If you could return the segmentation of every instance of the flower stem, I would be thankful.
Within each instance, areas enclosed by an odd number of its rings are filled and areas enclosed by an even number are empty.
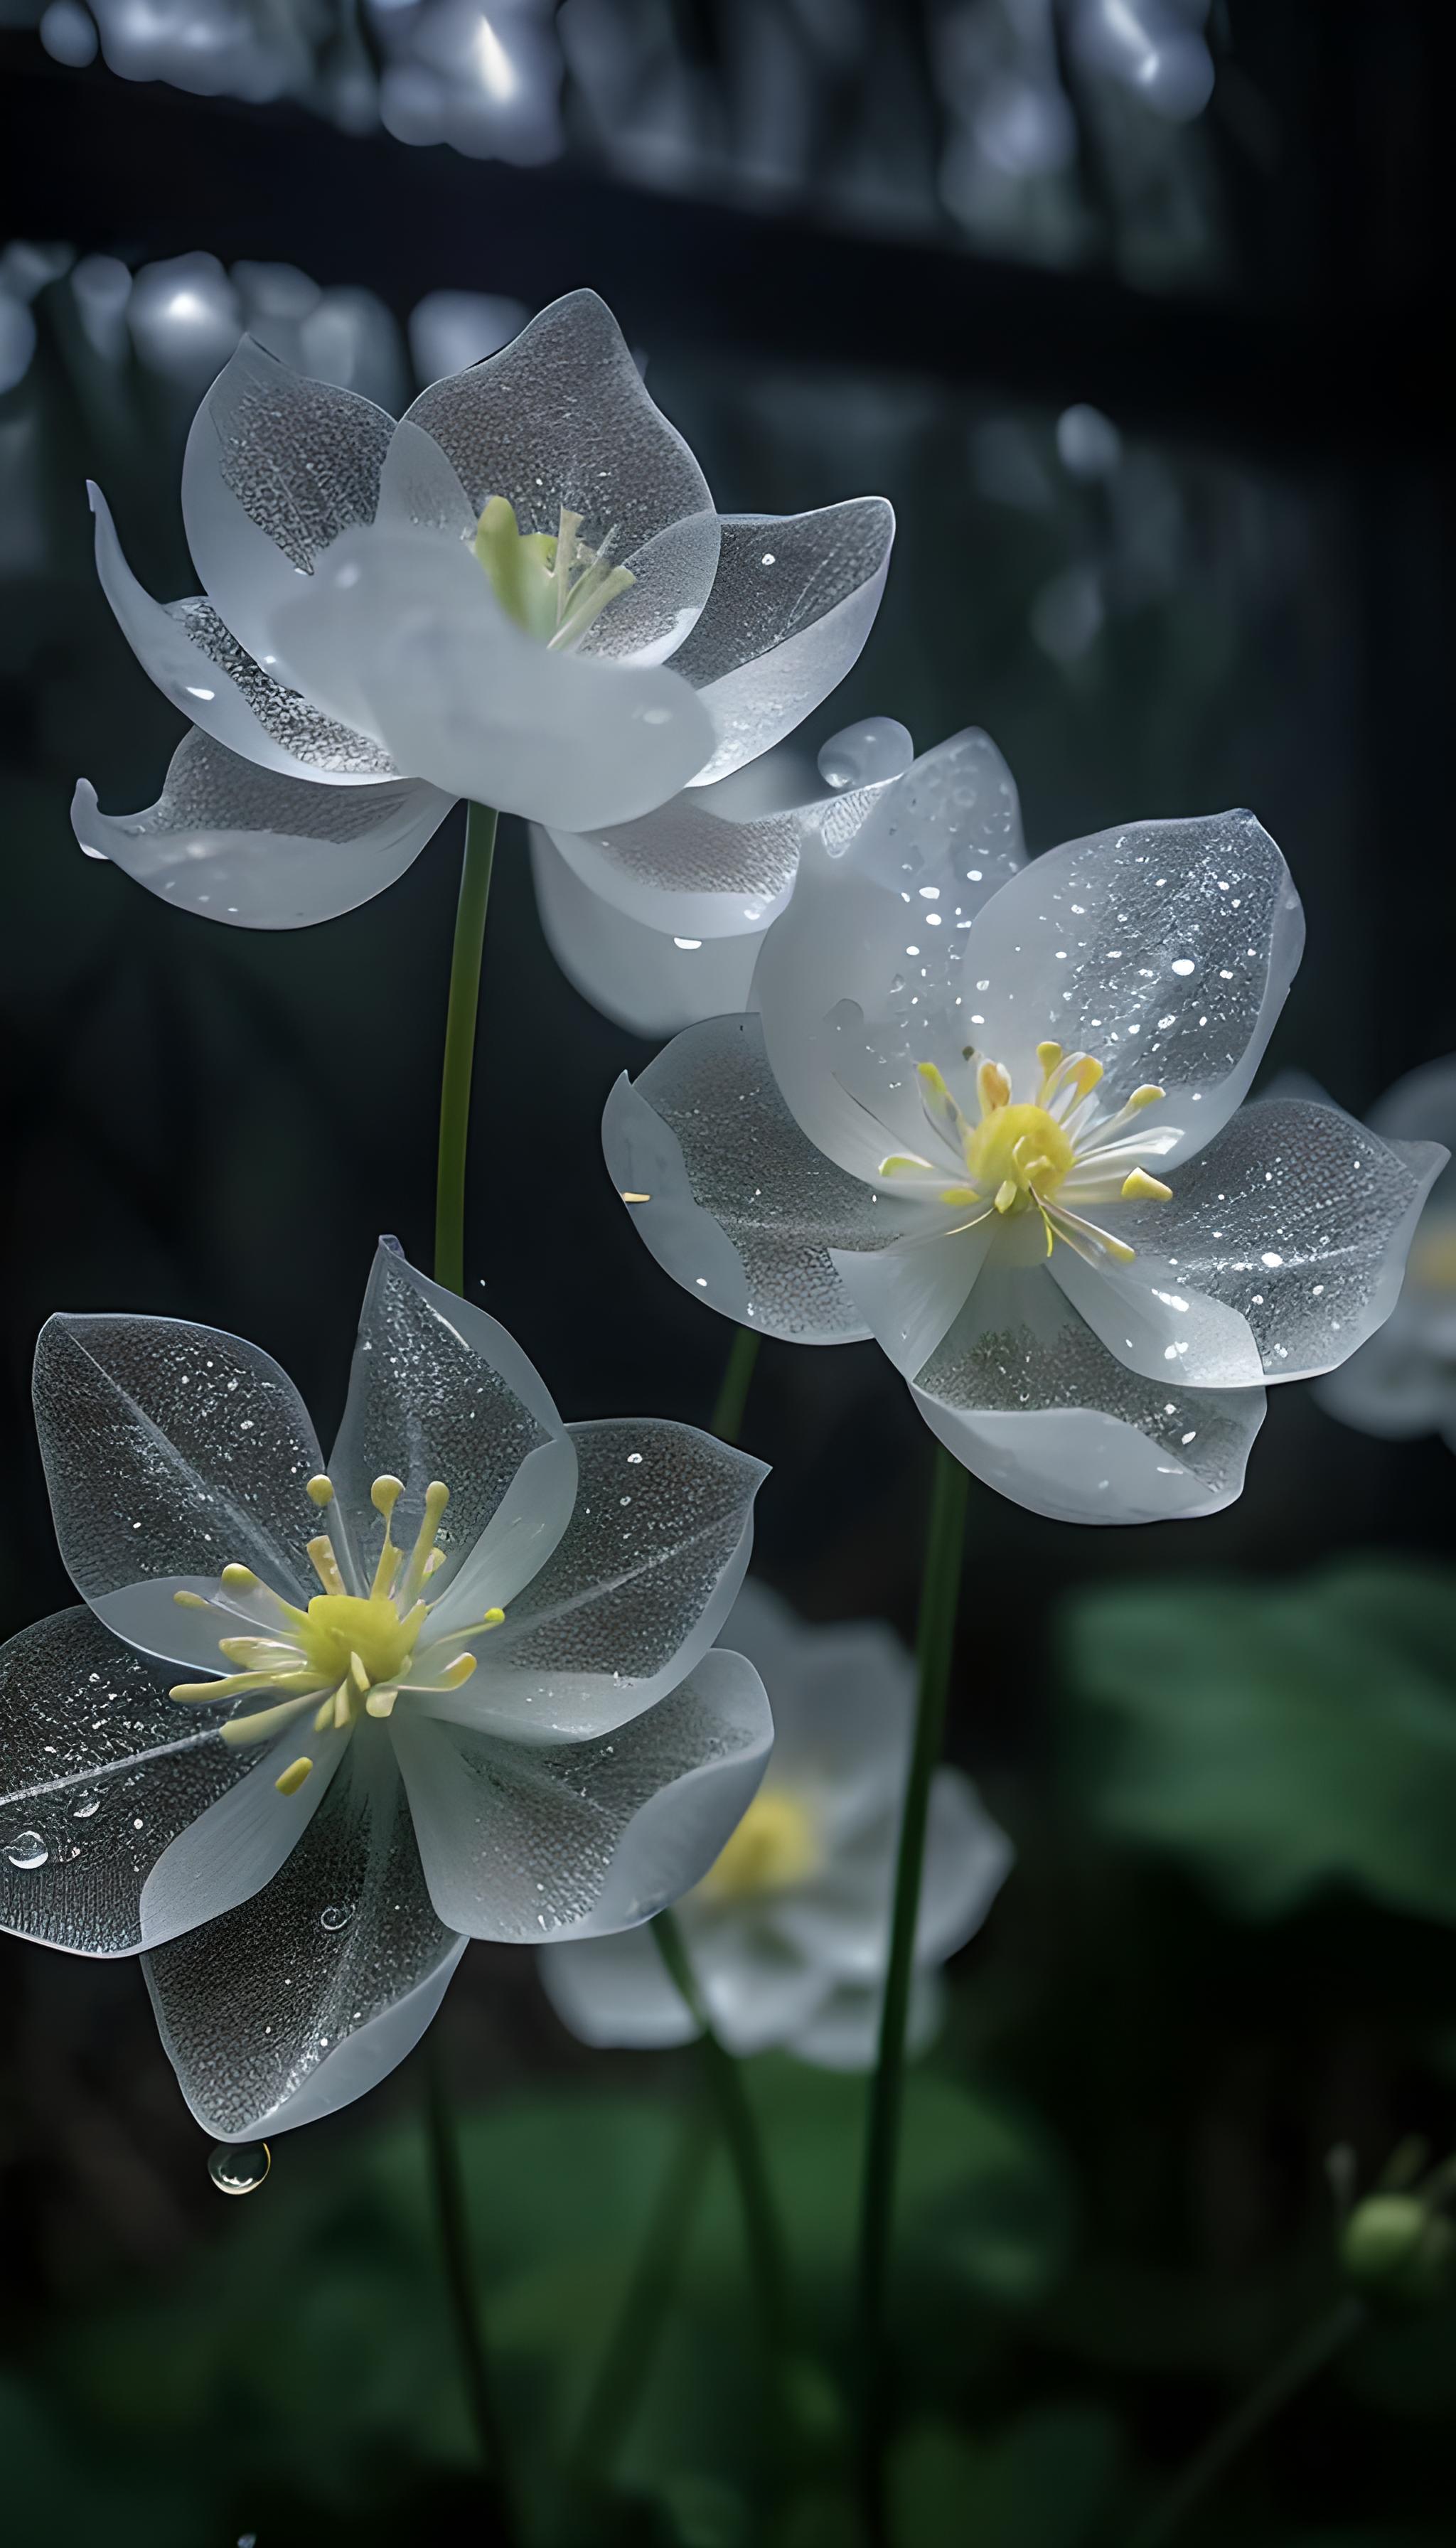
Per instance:
[[[739,1326],[726,1362],[708,1429],[727,1444],[734,1446],[737,1442],[758,1358],[761,1340],[759,1330]]]
[[[494,2535],[502,2548],[512,2548],[518,2534],[502,2424],[490,2372],[480,2312],[470,2266],[465,2187],[455,2127],[438,2037],[433,2032],[426,2040],[428,2144],[432,2187],[463,2386],[479,2445],[495,2516]]]
[[[672,1911],[664,1911],[650,1925],[665,1967],[700,2031],[699,2055],[708,2092],[712,2097],[737,2181],[751,2266],[768,2353],[777,2373],[787,2338],[787,2281],[783,2244],[758,2129],[747,2094],[740,2065],[714,2033],[680,1927]]]
[[[904,2078],[905,2043],[932,1779],[941,1749],[961,1574],[968,1472],[942,1446],[938,1445],[924,1562],[917,1645],[918,1696],[913,1744],[903,1807],[895,1878],[891,1932],[877,2061],[870,2092],[862,2205],[859,2289],[863,2388],[861,2406],[862,2481],[865,2526],[873,2548],[888,2540],[883,2462],[887,2431],[885,2305]]]
[[[470,802],[455,927],[446,1018],[439,1123],[434,1268],[436,1281],[459,1294],[464,1291],[464,1225],[468,1129],[484,941],[498,822],[497,811]]]
[[[1348,2294],[1310,2325],[1264,2379],[1217,2429],[1134,2535],[1131,2548],[1163,2548],[1229,2466],[1281,2411],[1359,2330],[1366,2319],[1366,2304]]]

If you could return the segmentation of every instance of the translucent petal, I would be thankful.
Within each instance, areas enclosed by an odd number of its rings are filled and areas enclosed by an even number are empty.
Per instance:
[[[1245,1461],[1266,1408],[1262,1390],[1201,1392],[1139,1378],[1107,1352],[1044,1266],[1003,1267],[994,1256],[985,1266],[964,1310],[911,1391],[931,1429],[972,1472],[1011,1500],[1054,1519],[1114,1523],[1196,1517],[1222,1509],[1241,1493]]]
[[[189,2108],[204,2130],[225,2140],[246,2140],[318,2120],[367,2091],[410,2050],[438,2007],[464,1942],[442,1926],[431,1905],[389,1738],[368,1724],[348,1743],[346,1760],[301,1839],[272,1881],[236,1909],[147,1956],[145,1967],[162,2040]]]
[[[1166,1088],[1167,1103],[1138,1121],[1176,1123],[1184,1134],[1171,1161],[1196,1153],[1231,1115],[1249,1087],[1300,958],[1305,935],[1302,911],[1282,855],[1251,813],[1237,811],[1214,816],[1134,824],[1076,841],[1037,859],[993,898],[969,934],[965,969],[981,1019],[972,1040],[1011,1071],[1017,1088],[1037,1078],[1036,1046],[1046,1039],[1092,1054],[1105,1065],[1099,1099],[1116,1109],[1142,1083]]]
[[[379,737],[399,766],[449,791],[573,832],[629,821],[679,791],[711,749],[711,725],[697,697],[674,670],[546,648],[514,623],[500,606],[479,562],[459,543],[382,529],[345,534],[277,619],[278,642],[314,698]]]
[[[537,1962],[545,1992],[560,2020],[579,2040],[591,2046],[659,2049],[690,2042],[696,2031],[683,1999],[670,1978],[652,1934],[644,1926],[606,1936],[584,1939],[539,1949]]]
[[[479,1669],[460,1689],[428,1700],[430,1711],[527,1743],[588,1738],[638,1717],[691,1673],[722,1627],[742,1581],[751,1547],[753,1500],[767,1472],[763,1464],[696,1429],[659,1418],[623,1418],[570,1426],[579,1466],[575,1505],[559,1545],[507,1608],[506,1620],[479,1646]]]
[[[98,487],[87,484],[95,522],[96,564],[104,592],[138,661],[163,693],[208,736],[254,764],[298,777],[329,777],[336,785],[364,783],[398,775],[393,762],[378,744],[327,717],[253,661],[207,599],[197,598],[161,605],[134,578],[122,552],[108,505]]]
[[[294,929],[333,918],[380,894],[409,868],[451,808],[451,798],[417,780],[392,780],[368,787],[315,782],[259,768],[194,728],[174,752],[161,795],[154,805],[129,817],[103,815],[90,781],[78,780],[71,807],[72,828],[82,848],[109,859],[168,903],[230,925],[258,929]]]
[[[634,1033],[657,1042],[701,1019],[745,1010],[760,943],[755,936],[680,940],[675,934],[642,925],[608,903],[580,878],[541,826],[530,826],[532,875],[542,929],[553,954],[575,988],[600,1013]]]
[[[857,1620],[819,1627],[800,1620],[785,1601],[752,1578],[743,1587],[722,1631],[724,1644],[747,1655],[764,1682],[774,1720],[774,1783],[806,1800],[827,1848],[837,1849],[886,1813],[886,1799],[897,1793],[908,1756],[916,1686],[915,1664],[897,1635],[882,1621]]]
[[[711,596],[675,661],[711,712],[717,743],[696,783],[714,781],[771,748],[824,700],[857,662],[873,622],[886,577],[895,524],[892,507],[883,499],[866,496],[799,515],[723,516],[721,551]]]
[[[470,501],[454,467],[432,436],[405,417],[396,425],[386,454],[374,519],[382,529],[430,532],[468,544],[475,536],[479,511]]]
[[[370,1502],[371,1484],[382,1475],[398,1475],[406,1484],[392,1523],[396,1544],[410,1545],[422,1514],[425,1488],[437,1478],[451,1490],[435,1540],[446,1562],[431,1580],[432,1627],[436,1633],[511,1597],[547,1561],[569,1520],[576,1489],[577,1457],[550,1395],[526,1356],[497,1320],[418,1272],[390,1238],[376,1252],[361,1311],[347,1400],[328,1469],[365,1572],[371,1575],[384,1529]]]
[[[1017,790],[1002,757],[984,733],[970,728],[921,757],[895,785],[884,790],[870,817],[842,853],[829,844],[806,849],[790,907],[764,942],[753,987],[770,1059],[785,1103],[808,1138],[846,1170],[872,1181],[889,1146],[921,1149],[926,1126],[914,1064],[925,1058],[959,1066],[962,1048],[979,1041],[979,1000],[964,964],[975,916],[1022,866],[1024,856]]]
[[[885,1245],[904,1233],[906,1209],[848,1175],[803,1137],[784,1106],[765,1057],[760,1020],[749,1017],[710,1020],[678,1036],[634,1082],[617,1081],[603,1116],[603,1145],[609,1172],[654,1256],[685,1289],[731,1318],[803,1343],[838,1342],[866,1333],[832,1262],[832,1249]]]
[[[1407,1256],[1424,1199],[1447,1154],[1432,1143],[1387,1143],[1335,1108],[1306,1101],[1270,1099],[1244,1106],[1196,1159],[1179,1170],[1172,1204],[1129,1210],[1126,1223],[1133,1242],[1159,1246],[1172,1276],[1231,1306],[1248,1322],[1269,1380],[1300,1379],[1334,1367],[1384,1322],[1399,1297]]]
[[[248,1773],[167,1843],[147,1876],[140,1897],[141,1943],[148,1951],[238,1909],[272,1882],[311,1825],[348,1752],[350,1735],[333,1729],[316,1732],[305,1714],[284,1730],[267,1750],[243,1755]],[[279,1792],[276,1779],[302,1756],[311,1759],[312,1771],[292,1794]]]
[[[955,1768],[941,1767],[935,1773],[928,1823],[926,1854],[916,1937],[916,1958],[923,1963],[941,1962],[956,1953],[979,1929],[1014,1863],[1015,1852],[1009,1837],[988,1813],[970,1779]]]
[[[1449,1055],[1420,1066],[1394,1084],[1368,1113],[1369,1129],[1387,1142],[1429,1141],[1438,1142],[1456,1157],[1456,1055]],[[1431,1194],[1431,1203],[1440,1210],[1456,1210],[1456,1167],[1442,1169]]]
[[[903,1779],[908,1769],[911,1727],[906,1721],[893,1774],[882,1788],[879,1816],[829,1852],[822,1866],[807,1881],[767,1902],[762,1915],[783,1941],[834,1981],[880,1983],[886,1968]],[[973,1785],[960,1773],[942,1767],[933,1779],[915,1953],[918,1963],[941,1961],[956,1951],[983,1921],[1014,1860],[1011,1842],[983,1807]],[[775,1746],[774,1783],[786,1775]]]
[[[470,1934],[519,1943],[606,1933],[642,1922],[685,1892],[712,1865],[758,1787],[774,1735],[763,1685],[746,1660],[718,1649],[707,1653],[679,1690],[603,1738],[578,1745],[526,1746],[400,1709],[391,1721],[410,1794],[430,1890],[441,1917]]]
[[[873,1253],[835,1249],[831,1260],[854,1306],[902,1376],[912,1380],[948,1331],[968,1296],[995,1236],[994,1216],[979,1220],[975,1227],[948,1231],[936,1236],[914,1236],[898,1246]]]
[[[217,1578],[227,1563],[244,1563],[289,1599],[309,1597],[305,1544],[318,1522],[304,1485],[322,1465],[310,1419],[289,1378],[271,1358],[243,1339],[192,1322],[125,1314],[59,1314],[46,1320],[38,1342],[33,1379],[36,1420],[61,1556],[76,1587],[101,1618],[109,1621],[115,1595],[128,1618],[127,1589],[152,1578]],[[180,1648],[158,1644],[160,1653],[191,1661],[184,1628]],[[167,1603],[172,1620],[188,1615]]]
[[[875,2065],[883,1998],[879,1989],[841,1984],[792,2046],[796,2056],[817,2066],[850,2072],[867,2071]],[[909,2058],[920,2058],[934,2041],[944,2020],[945,1996],[937,1974],[923,1973],[913,1977],[906,2033],[906,2048]]]
[[[226,1710],[183,1709],[165,1695],[171,1674],[118,1642],[84,1606],[45,1617],[0,1647],[0,1928],[88,1956],[134,1954],[142,1944],[141,1895],[149,1870],[174,1837],[251,1774],[253,1760],[220,1740]]]
[[[1091,1266],[1064,1244],[1057,1244],[1048,1263],[1054,1280],[1102,1343],[1131,1370],[1155,1381],[1175,1372],[1185,1385],[1202,1389],[1258,1388],[1264,1376],[1257,1344],[1248,1322],[1233,1307],[1196,1288],[1168,1258],[1150,1256],[1140,1246],[1135,1264],[1125,1269]]]
[[[187,441],[182,478],[182,509],[189,547],[208,595],[232,633],[265,669],[287,679],[272,633],[273,613],[292,587],[309,578],[318,557],[344,529],[374,520],[382,470],[395,420],[365,398],[297,374],[245,336],[200,405]]]
[[[1386,1439],[1409,1439],[1434,1430],[1446,1432],[1456,1423],[1456,1302],[1446,1301],[1443,1317],[1432,1318],[1429,1302],[1415,1291],[1409,1276],[1407,1286],[1390,1319],[1345,1363],[1316,1383],[1316,1395],[1326,1411],[1355,1428]],[[1456,1248],[1456,1228],[1447,1222],[1451,1244]]]

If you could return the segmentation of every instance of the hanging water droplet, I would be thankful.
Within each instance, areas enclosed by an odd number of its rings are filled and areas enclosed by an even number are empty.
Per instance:
[[[847,728],[830,738],[818,754],[818,769],[827,786],[837,789],[873,784],[898,777],[909,768],[914,756],[913,740],[906,727],[892,719],[875,718]]]
[[[218,2190],[229,2196],[241,2196],[256,2190],[268,2175],[271,2164],[271,2154],[267,2143],[251,2144],[218,2144],[210,2151],[207,2171]]]
[[[47,1845],[38,1832],[29,1829],[16,1834],[6,1846],[5,1855],[11,1866],[19,1869],[32,1870],[45,1866],[48,1862],[49,1853]]]
[[[101,1803],[100,1793],[83,1790],[72,1808],[73,1819],[88,1820],[96,1815]]]
[[[346,1927],[351,1919],[353,1906],[349,1904],[331,1904],[324,1907],[319,1913],[319,1926],[328,1933],[337,1933]]]

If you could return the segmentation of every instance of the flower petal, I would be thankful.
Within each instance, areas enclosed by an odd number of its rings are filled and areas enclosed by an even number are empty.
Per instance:
[[[477,559],[459,543],[382,528],[345,534],[277,616],[278,648],[294,664],[311,696],[379,737],[400,767],[465,797],[574,832],[629,821],[679,791],[711,748],[711,724],[697,697],[674,670],[549,649],[517,626],[501,609]]]
[[[284,1730],[266,1752],[246,1755],[247,1774],[172,1838],[145,1878],[139,1905],[142,1947],[150,1951],[239,1908],[273,1881],[319,1810],[349,1747],[349,1734],[336,1730],[316,1731],[305,1717]],[[303,1756],[312,1762],[309,1774],[291,1794],[278,1790],[277,1778]]]
[[[595,550],[613,532],[612,557],[632,569],[638,584],[591,632],[614,652],[619,635],[635,650],[680,644],[710,595],[718,554],[717,524],[707,484],[687,444],[652,401],[610,311],[593,292],[577,290],[548,306],[501,351],[425,389],[408,411],[407,421],[424,428],[449,456],[478,514],[493,496],[509,500],[522,532],[556,533],[562,508],[581,514],[583,539]],[[610,642],[601,636],[620,608],[625,613]]]
[[[1108,1353],[1044,1266],[1003,1267],[990,1258],[963,1311],[911,1389],[915,1402],[938,1438],[977,1476],[1019,1504],[1057,1520],[1116,1523],[1196,1517],[1222,1509],[1241,1493],[1245,1460],[1266,1409],[1262,1390],[1199,1392],[1138,1377]]]
[[[972,1228],[920,1236],[874,1253],[833,1249],[830,1258],[853,1304],[903,1378],[913,1379],[946,1333],[965,1303],[996,1234],[993,1218],[987,1217]]]
[[[347,1758],[291,1855],[269,1883],[239,1907],[146,1956],[145,1969],[161,2036],[187,2104],[203,2130],[226,2141],[249,2140],[318,2120],[366,2092],[410,2050],[437,2009],[465,1942],[440,1924],[429,1898],[392,1748],[383,1731],[368,1726],[347,1745]]]
[[[701,1916],[691,1898],[680,1914],[693,1969],[715,2031],[734,2056],[749,2057],[776,2046],[789,2045],[817,2013],[833,1987],[833,1977],[777,1935],[771,1921],[755,1919],[752,1905],[718,1918]]]
[[[148,1873],[174,1837],[251,1774],[254,1762],[220,1739],[227,1709],[183,1709],[165,1695],[170,1674],[122,1644],[83,1606],[43,1618],[0,1647],[0,1928],[88,1956],[136,1953],[144,1940],[139,1906]]]
[[[882,1990],[844,1984],[839,1986],[791,2047],[798,2057],[817,2066],[849,2072],[868,2071],[876,2062],[882,2010]],[[905,2041],[908,2057],[917,2059],[932,2045],[944,2021],[945,1995],[938,1974],[922,1973],[913,1976]]]
[[[1090,1328],[1117,1359],[1145,1378],[1160,1380],[1174,1372],[1185,1386],[1207,1389],[1258,1388],[1265,1377],[1258,1347],[1247,1320],[1229,1304],[1198,1289],[1189,1275],[1165,1256],[1148,1254],[1139,1246],[1135,1264],[1125,1270],[1090,1265],[1065,1244],[1055,1245],[1049,1263],[1049,1272]],[[1167,1224],[1158,1222],[1159,1235],[1167,1235]]]
[[[57,1314],[46,1320],[37,1344],[34,1377],[36,1420],[60,1552],[72,1580],[97,1615],[128,1641],[161,1657],[191,1662],[186,1613],[170,1601],[177,1579],[216,1580],[227,1562],[244,1563],[286,1597],[305,1600],[304,1549],[314,1518],[303,1487],[322,1465],[312,1424],[290,1379],[271,1358],[240,1337],[187,1321],[123,1314]]]
[[[218,743],[261,767],[301,777],[327,777],[338,785],[372,782],[398,775],[394,763],[376,742],[329,718],[252,660],[207,599],[195,598],[164,605],[155,601],[134,578],[120,547],[109,507],[99,489],[88,482],[99,579],[118,622],[143,669],[172,703]]]
[[[774,1719],[774,1782],[806,1799],[828,1850],[837,1851],[867,1824],[879,1822],[903,1782],[909,1752],[916,1687],[914,1660],[886,1622],[863,1619],[819,1626],[802,1622],[783,1599],[753,1578],[745,1582],[722,1632],[724,1644],[747,1655],[764,1682]]]
[[[703,1656],[687,1682],[632,1722],[592,1743],[530,1747],[411,1710],[391,1719],[433,1900],[443,1920],[474,1935],[520,1943],[604,1934],[642,1922],[688,1890],[713,1864],[758,1787],[774,1735],[763,1684],[745,1659],[716,1649]]]
[[[717,574],[705,609],[674,661],[711,712],[717,744],[694,783],[714,781],[770,749],[825,699],[858,660],[875,617],[888,567],[895,526],[893,508],[881,498],[865,496],[803,514],[724,516]]]
[[[1433,1319],[1428,1296],[1416,1293],[1409,1281],[1390,1319],[1341,1365],[1317,1382],[1316,1394],[1321,1406],[1340,1421],[1380,1438],[1407,1439],[1439,1430],[1450,1438],[1456,1426],[1456,1303],[1446,1305],[1444,1319]],[[1456,1249],[1456,1226],[1446,1223],[1451,1245]]]
[[[1400,1294],[1407,1255],[1426,1194],[1449,1154],[1433,1142],[1386,1142],[1331,1105],[1273,1098],[1244,1106],[1196,1159],[1180,1170],[1172,1205],[1138,1208],[1126,1215],[1130,1237],[1141,1230],[1161,1249],[1173,1278],[1229,1305],[1248,1322],[1268,1380],[1307,1378],[1340,1363],[1387,1320]]]
[[[1167,1089],[1166,1104],[1138,1118],[1139,1129],[1162,1121],[1182,1127],[1183,1138],[1166,1157],[1174,1162],[1199,1150],[1231,1115],[1250,1085],[1303,951],[1304,923],[1299,900],[1278,847],[1249,812],[1133,824],[1073,842],[1037,859],[994,897],[969,932],[965,971],[976,989],[973,1042],[1010,1070],[1018,1089],[1039,1077],[1035,1048],[1045,1039],[1093,1054],[1106,1069],[1098,1098],[1114,1109],[1148,1082]]]
[[[425,1488],[438,1478],[451,1490],[435,1540],[446,1562],[431,1580],[431,1629],[437,1634],[510,1598],[545,1564],[567,1526],[576,1491],[577,1459],[568,1431],[537,1372],[504,1328],[477,1308],[417,1272],[391,1238],[377,1248],[362,1307],[348,1395],[328,1470],[364,1571],[371,1574],[383,1527],[370,1502],[371,1484],[381,1475],[398,1475],[406,1485],[392,1524],[398,1544],[409,1545],[422,1515]]]
[[[748,1016],[709,1020],[679,1035],[633,1083],[619,1078],[603,1112],[603,1147],[612,1180],[658,1262],[687,1290],[741,1322],[805,1343],[840,1342],[866,1333],[832,1262],[832,1249],[887,1245],[906,1228],[906,1210],[846,1174],[807,1140],[785,1108],[766,1059],[760,1020]]]
[[[538,1949],[537,1965],[545,1992],[560,2020],[578,2040],[595,2048],[667,2048],[690,2042],[697,2031],[683,1999],[667,1972],[654,1939],[646,1926],[607,1935]]]
[[[431,1695],[421,1702],[429,1711],[526,1743],[585,1739],[637,1718],[689,1675],[723,1626],[746,1570],[752,1539],[753,1501],[767,1471],[762,1463],[693,1428],[662,1419],[625,1417],[570,1426],[579,1466],[575,1508],[557,1547],[509,1606],[505,1622],[482,1645],[478,1672],[457,1691]]]
[[[791,905],[764,942],[753,985],[769,1058],[785,1103],[807,1137],[847,1171],[873,1182],[892,1131],[898,1145],[921,1149],[925,1129],[916,1061],[955,1062],[979,1037],[979,997],[963,960],[981,908],[1022,868],[1024,855],[1017,790],[1006,764],[987,735],[969,728],[921,757],[897,783],[883,791],[873,812],[842,854],[831,842],[806,848]]]
[[[601,1014],[638,1035],[658,1041],[701,1019],[745,1010],[760,943],[755,936],[687,938],[641,924],[604,900],[577,875],[543,827],[530,826],[532,875],[540,924],[555,958],[576,989]]]
[[[926,1850],[915,1948],[917,1961],[940,1963],[956,1953],[979,1929],[1016,1859],[1012,1841],[986,1810],[972,1781],[956,1769],[943,1766],[935,1772],[928,1819]]]
[[[385,459],[396,420],[365,398],[296,373],[245,336],[200,405],[187,441],[182,478],[182,509],[189,547],[209,597],[232,633],[265,670],[288,679],[271,632],[273,613],[294,585],[310,577],[319,556],[343,530],[374,519]]]
[[[103,816],[89,780],[78,781],[71,808],[72,827],[83,850],[111,860],[165,902],[234,926],[259,929],[300,928],[338,916],[388,888],[411,864],[451,808],[451,798],[417,780],[393,780],[367,787],[308,781],[255,766],[194,727],[174,752],[161,795],[154,805],[131,816]]]

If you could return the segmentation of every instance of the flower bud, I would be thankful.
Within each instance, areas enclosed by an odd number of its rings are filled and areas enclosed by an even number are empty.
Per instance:
[[[1411,2304],[1439,2300],[1448,2290],[1456,2257],[1456,2229],[1415,2193],[1386,2192],[1371,2195],[1354,2208],[1340,2234],[1340,2257],[1346,2276],[1360,2291]]]

